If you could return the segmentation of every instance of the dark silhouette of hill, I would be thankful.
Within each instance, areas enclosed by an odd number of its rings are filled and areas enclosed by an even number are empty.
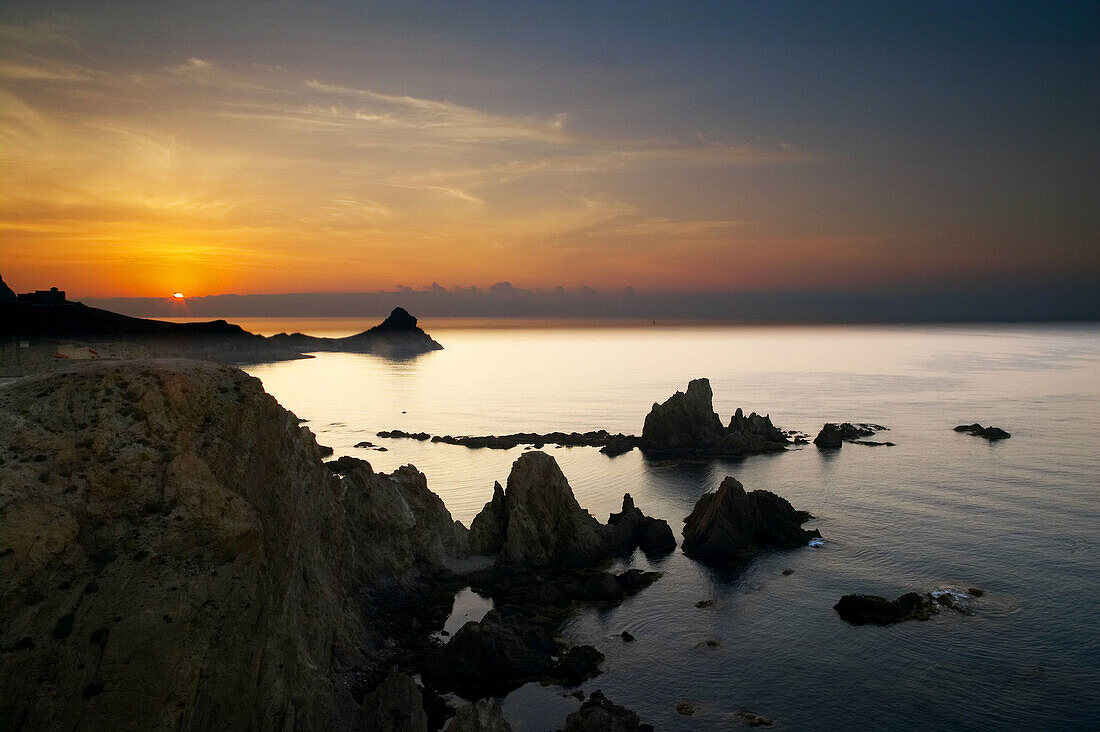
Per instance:
[[[416,325],[417,319],[402,308],[396,308],[383,323],[359,334],[343,338],[321,338],[298,333],[264,337],[223,320],[187,323],[178,323],[127,316],[64,299],[64,293],[55,292],[21,295],[16,299],[0,300],[0,338],[40,344],[66,341],[86,343],[132,343],[145,347],[153,356],[178,356],[236,363],[284,360],[305,357],[309,351],[335,351],[376,354],[399,358],[407,358],[443,347]]]
[[[282,333],[269,337],[271,343],[301,351],[329,351],[363,353],[375,353],[397,357],[414,355],[434,350],[442,350],[442,346],[417,326],[417,319],[401,307],[396,307],[382,323],[358,334],[340,338],[317,337],[299,333],[288,334]]]

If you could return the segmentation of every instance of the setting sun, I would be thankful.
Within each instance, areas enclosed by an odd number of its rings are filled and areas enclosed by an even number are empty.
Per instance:
[[[177,292],[173,294],[173,298],[179,299],[183,299],[184,295],[180,292]]]

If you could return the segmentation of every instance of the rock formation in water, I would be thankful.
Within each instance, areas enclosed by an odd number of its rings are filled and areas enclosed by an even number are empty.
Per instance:
[[[838,449],[846,442],[870,446],[893,446],[892,442],[880,442],[861,439],[874,436],[876,432],[886,430],[885,426],[868,423],[861,423],[855,424],[847,422],[843,423],[826,423],[812,442],[821,449]]]
[[[640,722],[637,713],[611,702],[600,690],[596,690],[582,703],[581,707],[566,718],[563,732],[650,732],[654,729],[651,725]]]
[[[1011,434],[1001,428],[993,426],[985,427],[978,423],[974,423],[969,425],[960,425],[955,427],[953,431],[960,432],[964,432],[972,435],[981,437],[992,441],[1010,438]]]
[[[840,617],[850,623],[858,625],[868,624],[887,625],[910,620],[928,620],[936,610],[931,595],[911,592],[898,597],[894,602],[880,596],[855,594],[843,596],[833,607]]]
[[[462,446],[473,449],[485,448],[490,449],[510,449],[524,444],[540,448],[546,445],[555,445],[565,447],[576,447],[581,446],[600,447],[602,452],[612,457],[628,452],[637,446],[638,438],[632,435],[612,434],[605,430],[595,430],[582,433],[557,431],[548,433],[516,433],[504,435],[467,436],[433,435],[423,432],[412,433],[401,430],[387,430],[376,433],[379,437],[393,439],[410,439]]]
[[[716,492],[702,495],[685,521],[682,549],[685,555],[700,560],[715,562],[726,562],[742,559],[764,549],[775,548],[783,549],[805,546],[811,538],[820,537],[819,531],[802,529],[801,525],[812,517],[809,513],[795,510],[788,501],[769,491],[757,490],[747,493],[739,482],[732,477],[726,477]]]
[[[703,378],[690,381],[686,392],[677,392],[662,404],[654,404],[645,420],[639,446],[645,453],[661,456],[733,456],[780,451],[790,442],[786,436],[772,424],[770,418],[753,413],[747,417],[738,409],[727,427],[723,426],[718,416],[713,410],[713,396],[709,380]]]
[[[470,524],[470,551],[476,554],[495,555],[502,564],[517,567],[579,567],[591,565],[641,546],[648,552],[670,551],[676,545],[666,522],[644,516],[628,496],[624,497],[624,513],[613,515],[608,525],[603,525],[579,505],[565,477],[553,457],[539,451],[522,454],[513,464],[506,490],[496,484],[493,498]]]
[[[318,351],[329,351],[353,353],[370,353],[396,358],[408,358],[444,348],[417,325],[418,320],[402,307],[396,307],[382,323],[358,334],[340,338],[317,337],[298,333],[291,334],[281,333],[268,338],[271,343],[305,352]]]
[[[24,729],[210,728],[352,728],[363,713],[343,679],[377,667],[376,652],[388,641],[359,608],[360,589],[398,574],[434,575],[447,556],[462,552],[466,536],[412,467],[388,476],[359,467],[342,480],[325,470],[313,435],[262,390],[259,381],[236,370],[207,363],[168,361],[82,363],[62,372],[23,378],[0,388],[0,568],[5,590],[0,596],[0,645],[4,650],[0,675],[0,717]]]
[[[647,554],[658,555],[670,552],[676,547],[676,541],[670,526],[665,521],[645,516],[635,505],[630,493],[624,496],[621,513],[610,514],[607,525],[612,544],[617,553],[627,553],[638,547]]]

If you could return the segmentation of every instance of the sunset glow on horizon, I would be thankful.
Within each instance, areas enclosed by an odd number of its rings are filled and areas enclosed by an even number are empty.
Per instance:
[[[219,5],[167,6],[136,13],[127,3],[9,3],[0,14],[0,274],[19,291],[57,285],[80,297],[336,292],[513,282],[518,286],[700,292],[822,289],[1100,274],[1096,196],[1097,40],[1081,28],[1095,13],[1095,5],[999,6],[996,13],[941,7],[923,19],[883,9],[862,22],[868,40],[856,42],[840,30],[856,11],[781,4],[769,7],[704,5],[680,14],[664,6],[510,8],[336,4],[322,12],[280,6],[255,14]]]

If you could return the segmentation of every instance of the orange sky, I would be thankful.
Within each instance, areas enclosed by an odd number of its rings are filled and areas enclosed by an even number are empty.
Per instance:
[[[434,69],[453,86],[441,90],[422,80],[425,50],[410,25],[408,49],[376,57],[327,27],[342,55],[337,65],[275,33],[256,32],[254,43],[211,45],[196,26],[126,26],[146,20],[38,12],[30,5],[0,22],[0,275],[18,291],[58,284],[77,296],[148,296],[317,291],[361,291],[431,284],[484,286],[503,279],[522,287],[579,286],[665,290],[767,290],[1069,271],[1096,265],[1093,229],[1045,230],[1040,198],[1020,199],[1016,191],[978,190],[948,169],[929,174],[910,161],[902,140],[881,141],[819,114],[776,134],[767,130],[773,97],[691,97],[690,74],[661,87],[658,67],[608,71],[598,67],[510,66],[482,42],[467,44],[466,63]],[[688,72],[725,84],[731,71],[687,65]],[[576,92],[554,79],[570,75],[600,93]],[[630,113],[630,104],[643,105],[649,116]],[[1073,221],[1063,210],[1045,219]],[[522,91],[493,92],[510,82]]]

